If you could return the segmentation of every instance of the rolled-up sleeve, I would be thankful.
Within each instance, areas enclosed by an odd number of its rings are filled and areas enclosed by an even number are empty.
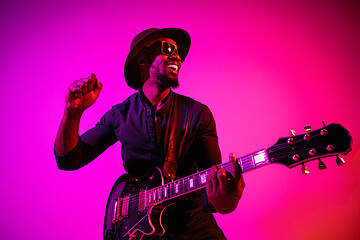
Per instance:
[[[199,150],[200,155],[197,163],[200,171],[201,170],[209,168],[213,165],[217,165],[221,163],[221,154],[218,142],[218,138],[217,134],[215,121],[213,116],[210,110],[207,106],[203,106],[201,113],[201,118],[199,130],[199,134],[197,146]]]

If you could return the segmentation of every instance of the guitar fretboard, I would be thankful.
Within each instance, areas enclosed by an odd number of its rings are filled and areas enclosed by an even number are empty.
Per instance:
[[[177,197],[202,188],[206,186],[207,176],[210,172],[210,168],[186,177],[160,186],[149,190],[144,191],[139,194],[139,210],[145,209],[148,206],[173,198]],[[259,151],[249,154],[237,159],[241,168],[242,172],[246,172],[262,166],[270,164],[266,148]],[[229,162],[218,165],[219,168],[223,168],[229,172],[231,171]]]

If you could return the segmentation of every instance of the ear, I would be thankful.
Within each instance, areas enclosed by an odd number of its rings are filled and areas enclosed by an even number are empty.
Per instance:
[[[148,79],[149,75],[149,70],[150,64],[148,63],[149,61],[148,56],[142,52],[141,52],[138,57],[137,62],[138,65],[141,82],[141,86],[145,80],[146,79]]]
[[[141,53],[140,52],[138,59],[138,61],[137,61],[139,65],[148,63],[148,58],[145,54]]]

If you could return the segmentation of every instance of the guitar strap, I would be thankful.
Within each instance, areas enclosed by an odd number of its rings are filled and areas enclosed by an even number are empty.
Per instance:
[[[166,178],[170,180],[174,179],[176,175],[177,166],[177,162],[183,152],[185,142],[188,134],[188,130],[190,114],[190,109],[191,99],[187,97],[179,95],[174,93],[168,118],[167,125],[165,133],[164,148],[165,152],[165,160],[164,167],[163,171]]]

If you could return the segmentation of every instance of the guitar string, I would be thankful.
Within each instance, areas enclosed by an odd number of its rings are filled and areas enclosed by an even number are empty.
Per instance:
[[[151,199],[150,199],[152,203],[149,205],[145,203],[146,206],[149,206],[157,204],[166,200],[172,199],[173,198],[179,195],[182,195],[182,192],[176,193],[175,194],[174,187],[175,186],[171,186],[171,183],[175,183],[173,182],[150,189],[145,191],[149,192],[148,197],[149,198],[144,197],[142,201],[145,201],[151,197]],[[129,207],[130,209],[130,205],[137,204],[139,201],[140,197],[140,193],[137,194],[128,196],[130,198],[128,202],[129,202]],[[164,198],[162,194],[164,193],[162,187],[163,189],[165,185],[167,185],[169,189],[168,192],[170,196],[165,198]],[[202,184],[197,180],[199,179],[196,179],[197,186],[195,186],[193,190],[197,190],[203,187],[205,186],[199,186],[197,185]],[[155,203],[154,201],[152,197],[153,196],[155,195]],[[181,189],[184,190],[184,184],[182,187],[180,186]],[[190,176],[197,175],[195,174],[194,174]],[[160,192],[161,196],[159,194]]]
[[[184,184],[191,178],[195,179],[194,188],[190,191],[194,191],[202,188],[206,185],[202,183],[201,184],[199,176],[209,170],[207,169],[189,176],[185,178],[156,187],[152,189],[146,190],[148,192],[147,197],[143,197],[142,202],[142,204],[145,204],[145,210],[149,206],[155,205],[167,200],[168,200],[181,195],[189,190],[188,186]],[[128,196],[130,200],[125,200],[128,202],[128,206],[129,212],[133,212],[131,210],[135,203],[137,207],[140,204],[138,204],[140,200],[140,193],[137,194]],[[165,188],[165,186],[168,186],[168,191],[169,197],[163,197],[163,192],[164,194],[163,188]],[[179,185],[180,190],[177,194],[174,189],[177,182],[180,186]],[[145,202],[148,198],[151,203],[150,204]],[[151,197],[155,195],[155,200]],[[124,203],[124,199],[122,202]],[[135,211],[137,211],[136,208]]]
[[[275,158],[282,158],[290,154],[286,153],[280,154],[276,153],[276,151],[282,150],[284,147],[278,146],[280,147],[277,146],[269,148],[269,152],[270,152],[272,156],[273,154]],[[298,140],[297,140],[292,144],[290,145],[286,143],[283,143],[288,145],[286,147],[292,147],[292,145],[294,145],[298,144],[302,142],[308,142],[304,139],[302,138]],[[312,143],[312,148],[322,148],[326,146],[321,143],[317,144],[313,144],[313,141]],[[296,149],[296,152],[302,154],[302,153],[306,153],[310,148],[310,147],[307,149],[303,148],[299,150],[300,149]],[[314,138],[319,136],[322,134],[315,134],[315,135],[311,137]],[[315,159],[315,156],[314,157]]]
[[[154,204],[152,199],[150,204],[144,203],[146,208],[150,206],[158,204],[166,200],[172,199],[177,196],[170,191],[174,191],[174,186],[170,186],[177,184],[185,184],[188,180],[196,175],[200,175],[201,172],[199,172],[182,179],[176,180],[175,182],[171,182],[145,191],[149,193],[155,194],[155,200]],[[287,153],[283,154],[276,154],[276,152],[288,147],[292,146],[287,143],[281,143],[269,148],[268,151],[271,151],[271,154],[277,157],[282,157],[288,155]],[[129,198],[129,209],[139,202],[140,197],[140,193],[128,196]],[[164,199],[162,195],[156,194],[158,192],[163,193],[163,189],[161,189],[166,187],[164,186],[168,186],[170,196]],[[250,154],[246,155],[237,159],[241,161],[246,160],[251,160],[247,162],[252,161],[252,155],[263,150],[261,150]],[[230,164],[226,163],[224,164],[219,164],[226,170],[230,170]],[[303,139],[299,139],[294,141],[293,145],[306,141]],[[200,189],[205,186],[196,187],[196,190]],[[305,152],[307,150],[300,150],[299,153]],[[313,137],[319,136],[321,134],[315,134]],[[208,169],[201,171],[203,172],[210,171]],[[255,166],[249,170],[251,170],[257,167]],[[146,201],[146,196],[145,198],[141,201]],[[181,195],[181,193],[176,195]],[[183,183],[180,181],[184,181]]]
[[[305,139],[301,138],[299,139],[294,141],[294,143],[290,144],[286,142],[282,143],[283,144],[279,144],[269,148],[270,149],[280,150],[284,148],[283,145],[287,145],[284,147],[292,147],[294,145],[298,144],[302,142],[308,142]],[[323,135],[319,134],[315,134],[310,138],[315,138]]]
[[[171,199],[175,197],[183,194],[183,189],[185,194],[188,189],[188,188],[185,184],[189,179],[195,175],[201,175],[199,174],[209,170],[206,170],[199,173],[190,176],[185,179],[181,180],[184,182],[179,182],[179,184],[183,184],[184,185],[180,187],[182,191],[177,194],[175,192],[174,187],[174,183],[168,185],[169,189],[168,188],[169,197],[165,198],[163,198],[163,194],[164,192],[162,188],[166,185],[162,185],[155,188],[147,190],[149,192],[148,197],[148,198],[145,197],[141,200],[145,211],[150,206],[158,204],[163,201],[165,201]],[[140,194],[134,194],[136,195],[129,196],[128,205],[127,210],[128,208],[128,213],[131,214],[138,212],[138,208],[140,199]],[[194,190],[196,190],[200,189],[206,185],[201,183],[200,184],[200,179],[201,178],[197,177],[194,184],[195,185]],[[146,200],[153,197],[155,193],[155,203],[153,199],[152,198],[150,204],[146,203],[145,204]],[[226,170],[230,170],[230,166],[231,165],[227,164],[223,166]],[[162,195],[159,195],[159,191],[160,193]],[[119,210],[122,211],[122,209]]]
[[[174,194],[170,192],[174,190],[174,186],[170,186],[175,184],[177,183],[184,186],[180,186],[180,188],[184,188],[185,180],[187,184],[189,179],[195,177],[195,175],[199,175],[204,172],[209,171],[209,169],[207,169],[200,172],[194,174],[182,179],[177,180],[177,181],[165,184],[151,189],[145,190],[145,191],[149,192],[148,197],[152,196],[155,194],[155,202],[151,198],[151,204],[149,205],[145,203],[146,207],[157,204],[163,201],[176,197],[176,195],[181,195],[182,193],[178,194]],[[129,197],[128,204],[129,204],[129,208],[133,205],[138,203],[140,198],[140,193],[137,194],[128,196],[126,197]],[[162,194],[159,200],[159,194],[156,194],[160,191],[161,195],[163,192],[163,188],[166,186],[170,187],[169,188],[169,195],[173,195],[163,199]],[[230,170],[230,165],[229,163],[225,163],[223,164],[219,164],[226,170]],[[248,160],[252,161],[252,154],[250,154],[238,159],[239,160],[246,160],[247,156],[249,158]],[[287,142],[280,145],[288,146]],[[205,186],[200,186],[200,188],[198,187],[195,189],[199,189]],[[147,200],[145,196],[143,201]],[[199,184],[197,178],[197,185]],[[281,149],[285,147],[283,147],[278,148]],[[183,183],[180,182],[183,181]]]
[[[203,174],[207,174],[206,172],[210,170],[208,169],[195,173],[184,178],[176,180],[177,181],[170,182],[163,185],[161,185],[151,189],[145,190],[146,191],[150,193],[153,192],[160,192],[158,191],[164,192],[161,190],[167,186],[167,187],[174,192],[174,185],[179,184],[179,188],[184,191],[184,188],[189,188],[185,185],[185,181],[188,182],[188,180],[195,177],[196,185],[198,186],[199,184],[202,185],[199,182],[199,178],[196,178],[199,175]],[[136,197],[140,195],[140,193],[139,193],[130,196],[133,198],[133,199],[129,201],[129,203],[133,203],[138,201],[135,197],[136,195]],[[155,204],[163,201],[165,200],[160,200],[158,199],[158,195],[160,194],[156,194],[156,203],[153,204]],[[171,196],[166,199],[172,198],[177,195],[181,195],[182,194],[181,190],[178,194],[174,194]],[[204,186],[196,187],[195,185],[195,190],[202,188]],[[148,195],[152,195],[153,196],[152,194],[148,194]],[[171,191],[169,191],[170,193],[171,195]]]
[[[138,194],[136,194],[128,197],[132,200],[130,200],[128,201],[128,205],[127,210],[128,214],[132,214],[140,211],[138,205],[139,207],[140,195]],[[156,198],[155,203],[147,204],[145,203],[146,199],[147,198],[144,198],[140,201],[144,201],[142,203],[144,206],[144,210],[147,210],[149,206],[152,206],[158,204],[162,202],[173,198],[177,196],[176,195],[168,197],[168,198],[160,200],[159,199],[158,194],[156,194]],[[122,210],[120,207],[119,211],[122,212]],[[155,189],[153,189],[148,190],[151,191]],[[181,195],[182,194],[177,194],[177,195]],[[151,201],[153,201],[152,199]],[[137,205],[134,205],[135,204]]]

